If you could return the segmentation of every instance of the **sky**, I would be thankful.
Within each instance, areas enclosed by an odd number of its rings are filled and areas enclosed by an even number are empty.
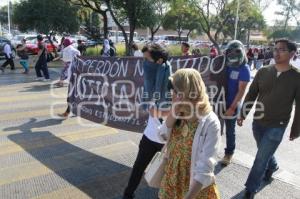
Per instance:
[[[274,25],[275,19],[278,19],[278,15],[273,14],[275,13],[273,12],[281,10],[279,9],[281,8],[277,5],[276,1],[272,1],[270,5],[263,13],[263,14],[268,25]],[[8,5],[7,4],[8,0],[0,0],[0,6]],[[294,21],[289,24],[291,25],[296,25],[296,22]],[[20,1],[18,0],[11,0],[12,3]]]

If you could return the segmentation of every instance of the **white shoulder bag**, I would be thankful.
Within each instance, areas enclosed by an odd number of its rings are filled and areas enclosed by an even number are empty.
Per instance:
[[[144,178],[150,187],[159,188],[164,174],[165,167],[167,163],[168,159],[167,150],[167,142],[162,149],[161,152],[157,152],[154,156],[147,168],[145,172]]]

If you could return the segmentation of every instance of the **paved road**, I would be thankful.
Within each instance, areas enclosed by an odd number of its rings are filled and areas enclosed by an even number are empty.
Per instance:
[[[33,82],[34,74],[27,76],[20,74],[21,71],[12,72],[8,71],[4,74],[0,74],[0,199],[18,198],[22,199],[31,198],[55,198],[59,199],[70,198],[80,198],[120,199],[137,152],[137,145],[142,135],[136,133],[123,131],[103,126],[91,127],[81,126],[76,116],[66,120],[54,118],[55,114],[62,112],[65,108],[65,101],[66,87],[52,89],[49,82]],[[238,128],[237,145],[238,150],[233,164],[225,168],[217,166],[216,171],[218,184],[222,198],[241,198],[244,189],[243,185],[249,172],[255,150],[254,140],[251,134],[251,121],[249,118],[243,128]],[[269,185],[263,187],[257,198],[283,199],[281,198],[293,199],[300,198],[299,164],[300,158],[299,140],[291,143],[285,139],[277,153],[281,167],[280,171],[276,173],[275,180]],[[137,198],[156,198],[157,190],[149,188],[143,181],[137,192]],[[58,78],[57,69],[52,69],[51,75],[53,79]],[[54,97],[50,91],[52,90],[58,96]],[[87,125],[92,123],[82,120]]]

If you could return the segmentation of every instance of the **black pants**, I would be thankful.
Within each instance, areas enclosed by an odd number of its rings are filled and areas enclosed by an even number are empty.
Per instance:
[[[134,197],[134,193],[138,186],[142,178],[144,172],[150,162],[156,153],[157,152],[162,150],[163,144],[162,144],[149,140],[144,134],[139,145],[139,149],[137,157],[133,166],[133,169],[127,186],[124,192],[124,198],[132,198]]]
[[[6,61],[3,63],[1,67],[4,69],[7,65],[10,65],[11,66],[11,70],[14,70],[15,68],[15,67],[14,63],[13,58],[8,58],[6,55],[5,58],[6,56]]]
[[[45,78],[45,79],[49,79],[50,77],[49,78],[49,73],[47,65],[47,62],[45,61],[38,61],[35,66],[36,73],[37,77],[43,77],[41,71],[42,71]]]

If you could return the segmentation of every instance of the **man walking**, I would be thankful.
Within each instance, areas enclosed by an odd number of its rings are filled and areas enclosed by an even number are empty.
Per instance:
[[[4,46],[4,50],[5,56],[6,61],[4,62],[0,68],[1,71],[4,72],[6,66],[9,65],[11,66],[11,70],[15,70],[15,67],[13,59],[11,45],[8,43],[7,42]]]
[[[257,100],[256,110],[254,116],[253,127],[253,133],[258,149],[255,160],[245,185],[246,187],[244,198],[254,198],[254,194],[258,191],[262,180],[270,181],[273,173],[279,168],[274,155],[282,139],[290,118],[294,101],[296,101],[295,114],[290,134],[290,140],[292,141],[300,136],[300,72],[289,64],[297,49],[295,44],[286,39],[276,40],[274,52],[275,65],[271,65],[261,68],[257,73],[246,96],[245,100],[243,104],[241,114],[237,125],[242,126],[244,120],[251,109],[255,101]]]
[[[230,164],[234,153],[236,144],[235,143],[236,136],[235,135],[235,130],[237,118],[238,108],[245,93],[245,90],[247,86],[248,82],[250,82],[250,70],[247,64],[248,60],[246,54],[243,44],[237,40],[229,42],[226,51],[226,61],[227,59],[226,66],[227,81],[226,98],[226,111],[224,119],[225,119],[226,133],[226,143],[225,154],[221,162],[222,164],[226,166]]]
[[[36,63],[35,68],[37,77],[36,81],[37,80],[49,81],[50,80],[48,68],[47,63],[47,50],[43,42],[43,37],[42,35],[38,35],[37,38],[39,51],[38,52],[38,56],[37,54],[38,59]],[[44,80],[41,72],[42,70],[45,79]]]

